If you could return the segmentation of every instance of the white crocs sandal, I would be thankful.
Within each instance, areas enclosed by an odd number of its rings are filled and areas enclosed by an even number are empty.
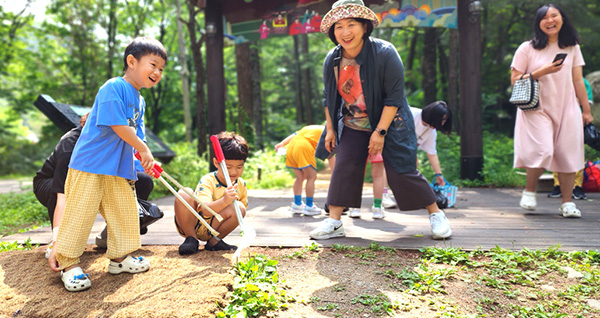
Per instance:
[[[536,209],[537,204],[536,199],[536,194],[535,192],[523,191],[522,197],[520,203],[520,205],[523,209],[532,211]]]
[[[48,259],[49,259],[51,253],[55,243],[56,242],[52,241],[47,245],[47,248],[45,252],[45,258]]]
[[[110,261],[108,268],[108,272],[112,274],[119,274],[123,272],[134,273],[138,273],[147,271],[150,267],[150,262],[146,259],[142,257],[135,257],[128,255],[124,260],[120,262]]]
[[[581,216],[581,212],[576,206],[573,202],[567,202],[563,203],[559,209],[559,210],[564,218],[580,218]]]
[[[81,291],[89,289],[91,286],[91,282],[88,274],[84,274],[80,267],[75,267],[67,271],[61,271],[61,279],[63,282],[65,287],[68,291],[73,292]]]

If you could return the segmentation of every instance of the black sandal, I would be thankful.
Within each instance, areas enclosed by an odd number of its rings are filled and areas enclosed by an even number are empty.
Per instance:
[[[205,246],[205,250],[209,251],[213,251],[232,250],[237,250],[237,246],[233,245],[230,245],[224,242],[223,240],[219,240],[214,246],[210,246],[208,242]]]

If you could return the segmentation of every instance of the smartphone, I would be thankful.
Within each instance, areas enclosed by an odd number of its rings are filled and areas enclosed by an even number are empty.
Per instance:
[[[562,61],[557,65],[562,65],[567,55],[567,53],[557,53],[557,54],[554,59],[553,62],[553,63],[560,60]]]

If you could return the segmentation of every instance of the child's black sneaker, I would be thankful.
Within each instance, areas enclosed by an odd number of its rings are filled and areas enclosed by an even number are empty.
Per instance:
[[[572,193],[572,198],[578,200],[586,200],[587,198],[586,194],[585,194],[583,189],[579,186],[575,186]]]
[[[232,250],[237,250],[237,246],[233,245],[230,245],[226,243],[222,240],[220,240],[213,246],[211,246],[207,243],[205,246],[205,250],[209,251],[213,251]]]
[[[195,253],[198,252],[198,248],[199,244],[198,240],[192,236],[188,236],[185,240],[179,247],[179,254],[182,255],[190,255]]]
[[[562,196],[561,193],[560,186],[554,186],[551,192],[549,192],[547,196],[550,198],[560,198]]]

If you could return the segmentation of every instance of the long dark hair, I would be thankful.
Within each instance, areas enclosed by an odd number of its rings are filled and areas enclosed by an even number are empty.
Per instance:
[[[550,7],[557,9],[562,17],[563,24],[559,32],[558,41],[559,48],[563,48],[580,44],[578,33],[563,10],[555,4],[548,4],[539,8],[536,13],[534,21],[534,37],[531,41],[534,48],[538,50],[545,48],[548,43],[548,36],[541,30],[540,25],[541,20],[543,19]]]
[[[367,30],[363,36],[363,39],[368,39],[374,29],[372,21],[366,19],[360,18],[349,18],[355,20],[360,23],[367,26]],[[330,28],[328,34],[329,37],[334,44],[337,45],[339,44],[335,37],[335,22]]]
[[[422,121],[436,129],[436,130],[450,136],[452,129],[452,113],[450,109],[444,101],[437,101],[425,106],[422,110],[421,117]]]

